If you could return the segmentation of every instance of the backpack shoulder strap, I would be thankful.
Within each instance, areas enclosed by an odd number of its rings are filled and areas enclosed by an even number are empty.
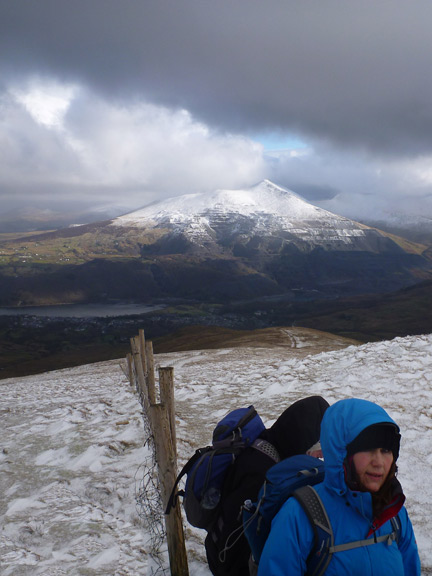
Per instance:
[[[397,544],[399,542],[401,530],[401,525],[400,520],[398,515],[390,519],[393,529],[393,533],[395,536],[394,538]]]
[[[332,556],[334,545],[334,537],[332,527],[326,511],[320,497],[312,486],[306,485],[296,490],[293,495],[303,508],[314,530],[314,545],[310,554],[307,560],[308,569],[307,574],[310,576],[321,576],[327,568]]]
[[[280,456],[277,450],[273,444],[264,439],[258,438],[253,442],[251,446],[255,449],[263,453],[272,459],[276,463],[280,462]]]
[[[338,545],[334,545],[334,537],[332,528],[326,511],[321,499],[314,488],[308,485],[296,490],[293,495],[302,506],[311,523],[314,530],[314,545],[307,561],[308,567],[307,576],[321,576],[325,572],[334,553],[385,542],[389,545],[394,541],[398,542],[400,533],[400,523],[398,517],[391,518],[392,529],[392,533]]]

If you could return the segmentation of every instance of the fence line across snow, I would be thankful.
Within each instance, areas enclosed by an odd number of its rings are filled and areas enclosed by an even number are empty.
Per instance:
[[[131,353],[127,355],[127,374],[131,385],[135,387],[144,412],[147,417],[154,446],[161,500],[164,511],[177,475],[177,456],[175,422],[174,379],[174,371],[172,367],[162,367],[158,368],[159,388],[157,392],[156,385],[152,342],[145,339],[144,330],[139,330],[139,335],[130,339]],[[183,526],[180,506],[176,506],[169,515],[165,515],[165,525],[171,574],[173,576],[189,576]]]

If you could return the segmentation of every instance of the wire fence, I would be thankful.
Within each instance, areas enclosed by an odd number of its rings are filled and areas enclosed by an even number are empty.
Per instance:
[[[168,501],[168,497],[176,477],[176,443],[174,409],[173,368],[159,368],[159,394],[156,393],[155,385],[154,364],[152,345],[144,340],[144,332],[140,329],[140,334],[131,340],[132,355],[128,355],[127,364],[123,369],[137,392],[141,406],[144,426],[145,444],[149,450],[149,455],[136,471],[135,478],[135,501],[138,515],[148,536],[147,548],[148,562],[147,574],[155,575],[189,576],[180,509],[172,510],[169,515],[165,515],[164,501]],[[165,567],[168,552],[170,568]]]
[[[153,452],[142,464],[138,469],[135,476],[136,485],[135,498],[138,515],[149,538],[148,543],[148,553],[150,561],[147,573],[153,575],[167,575],[171,572],[163,566],[166,562],[164,555],[166,548],[166,532],[164,524],[163,511],[163,507],[156,477],[156,463]]]

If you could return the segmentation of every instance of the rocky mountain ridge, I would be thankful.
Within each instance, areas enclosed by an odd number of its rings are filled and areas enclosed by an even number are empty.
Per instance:
[[[190,243],[203,249],[214,249],[218,243],[221,248],[238,243],[245,245],[253,239],[256,245],[258,239],[273,237],[279,250],[285,244],[292,244],[309,251],[317,246],[332,250],[383,250],[383,244],[390,244],[385,237],[377,231],[347,218],[334,214],[310,204],[291,191],[265,180],[249,189],[233,190],[217,190],[211,193],[191,194],[173,198],[153,204],[144,208],[116,218],[112,222],[112,227],[137,228],[163,228],[167,230],[171,238],[181,236]]]
[[[312,206],[294,193],[267,181],[245,190],[224,190],[183,196],[162,201],[111,220],[0,242],[0,306],[125,301],[150,304],[161,299],[172,298],[205,302],[221,302],[284,296],[287,300],[331,298],[396,291],[432,277],[432,257],[425,247]]]

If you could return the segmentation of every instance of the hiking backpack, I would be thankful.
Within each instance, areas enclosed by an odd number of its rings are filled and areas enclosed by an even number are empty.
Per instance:
[[[229,468],[236,458],[246,447],[251,446],[264,451],[265,447],[260,445],[269,443],[263,440],[256,441],[258,437],[265,429],[263,422],[253,406],[236,409],[227,414],[216,426],[213,432],[212,445],[197,449],[195,453],[187,462],[177,477],[169,499],[165,514],[169,514],[171,509],[176,505],[178,496],[183,496],[183,504],[188,522],[193,526],[208,530],[218,515],[223,484]],[[187,475],[185,490],[177,491],[178,483],[184,475]]]
[[[298,455],[286,459],[276,464],[267,471],[265,481],[258,495],[257,503],[246,501],[243,507],[243,530],[249,543],[252,556],[251,573],[257,569],[265,543],[270,532],[272,519],[278,512],[287,499],[292,496],[298,501],[303,508],[314,530],[314,546],[307,560],[308,576],[321,576],[325,572],[334,553],[386,541],[390,543],[399,539],[400,524],[397,517],[391,519],[392,529],[391,533],[375,538],[370,538],[334,546],[333,531],[326,510],[319,496],[313,486],[323,481],[324,477],[324,464],[321,460],[308,455]]]

